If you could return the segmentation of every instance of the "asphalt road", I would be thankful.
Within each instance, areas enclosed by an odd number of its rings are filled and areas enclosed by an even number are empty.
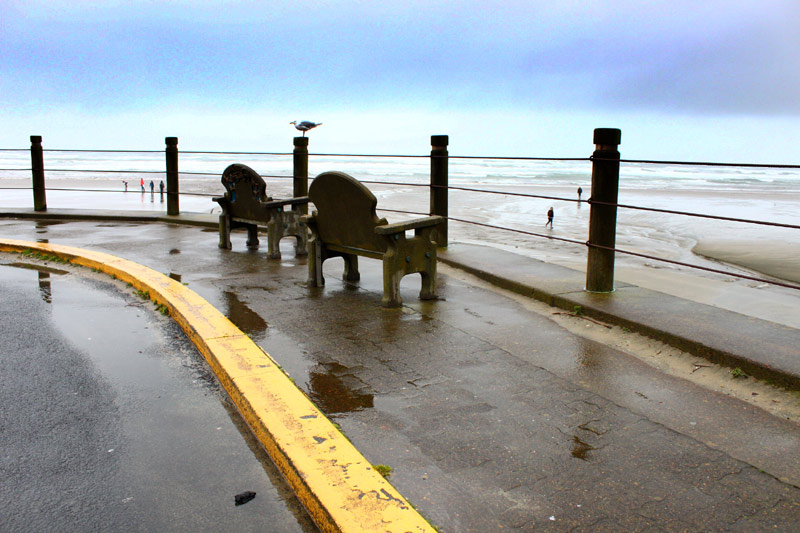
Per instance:
[[[240,422],[201,356],[178,327],[121,283],[82,268],[62,265],[35,266],[12,254],[0,254],[0,321],[3,325],[0,340],[0,531],[268,531],[291,532],[316,530],[270,461]],[[252,490],[257,496],[245,505],[235,506],[234,495]]]

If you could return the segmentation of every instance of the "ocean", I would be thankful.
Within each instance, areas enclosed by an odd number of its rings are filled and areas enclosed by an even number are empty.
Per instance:
[[[450,186],[494,192],[450,191],[449,216],[528,233],[520,233],[459,222],[450,222],[450,242],[480,243],[580,269],[585,267],[586,246],[547,238],[555,237],[582,242],[587,241],[590,206],[585,202],[577,203],[577,187],[583,188],[583,201],[591,195],[591,161],[585,160],[463,159],[451,154],[449,176]],[[794,225],[800,225],[800,169],[633,163],[621,163],[619,204]],[[795,229],[622,208],[618,209],[617,248],[648,255],[746,275],[800,283],[800,230]],[[166,202],[158,193],[159,182],[164,179],[164,152],[89,152],[44,151],[48,208],[64,208],[166,211]],[[365,183],[377,196],[380,215],[394,221],[412,217],[394,211],[429,212],[429,158],[310,154],[309,176],[328,170],[344,171]],[[265,177],[270,195],[277,198],[292,196],[292,154],[225,154],[180,152],[180,207],[183,212],[212,213],[220,210],[210,197],[224,193],[219,179],[226,166],[234,162],[247,164]],[[29,169],[30,165],[29,151],[0,151],[0,206],[32,209]],[[616,255],[619,268],[642,268],[687,271],[686,267],[620,254]],[[552,206],[555,212],[554,229],[545,229],[546,212]],[[722,279],[726,277],[698,271],[696,275]],[[139,180],[145,180],[147,193],[140,193]],[[156,194],[149,194],[149,181],[154,180]]]

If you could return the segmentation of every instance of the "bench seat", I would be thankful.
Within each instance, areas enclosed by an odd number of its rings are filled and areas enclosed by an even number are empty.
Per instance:
[[[403,304],[399,291],[400,280],[410,273],[420,273],[422,280],[420,299],[433,299],[437,297],[436,282],[437,246],[435,241],[436,229],[445,220],[440,216],[432,216],[391,224],[376,215],[377,199],[365,186],[347,174],[339,172],[325,172],[314,178],[309,191],[309,199],[316,208],[311,215],[302,218],[312,233],[309,243],[309,286],[321,288],[324,284],[322,264],[331,257],[343,257],[345,265],[343,279],[347,281],[357,281],[361,278],[358,269],[358,256],[382,260],[384,289],[382,303],[386,307],[398,307]],[[413,230],[413,237],[406,234]]]

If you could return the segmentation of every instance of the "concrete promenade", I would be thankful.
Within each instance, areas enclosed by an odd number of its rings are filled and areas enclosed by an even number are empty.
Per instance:
[[[362,279],[357,288],[340,281],[341,263],[326,264],[326,288],[307,289],[305,262],[285,246],[282,261],[267,261],[266,249],[247,251],[242,235],[235,235],[233,251],[218,250],[215,216],[168,217],[171,224],[145,224],[143,213],[134,221],[117,212],[102,222],[85,221],[86,214],[50,211],[47,220],[30,213],[10,212],[4,216],[34,216],[39,220],[0,220],[0,236],[74,246],[109,253],[177,277],[215,306],[293,376],[298,386],[338,425],[368,461],[393,466],[392,484],[442,531],[551,530],[691,530],[791,531],[800,517],[800,432],[796,423],[777,418],[749,404],[665,374],[619,350],[564,329],[545,313],[442,267],[440,301],[418,302],[418,279],[411,275],[401,286],[405,306],[399,310],[381,309],[381,267],[377,261],[361,260]],[[584,315],[616,323],[756,375],[798,386],[798,330],[629,286],[622,287],[611,297],[583,293],[581,274],[510,254],[457,244],[442,254],[442,262],[471,272],[505,288],[571,310],[579,304]]]

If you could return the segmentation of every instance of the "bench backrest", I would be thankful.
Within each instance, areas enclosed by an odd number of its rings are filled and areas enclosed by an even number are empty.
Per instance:
[[[309,191],[309,199],[316,207],[315,221],[322,242],[384,253],[387,248],[384,237],[375,233],[375,226],[386,224],[386,220],[378,218],[376,214],[377,199],[365,186],[351,176],[341,172],[330,171],[318,175],[311,184]]]
[[[266,184],[257,172],[245,165],[236,163],[228,166],[222,174],[221,181],[227,192],[225,196],[232,216],[259,220],[265,216],[265,212],[261,204],[270,200],[266,193]]]

